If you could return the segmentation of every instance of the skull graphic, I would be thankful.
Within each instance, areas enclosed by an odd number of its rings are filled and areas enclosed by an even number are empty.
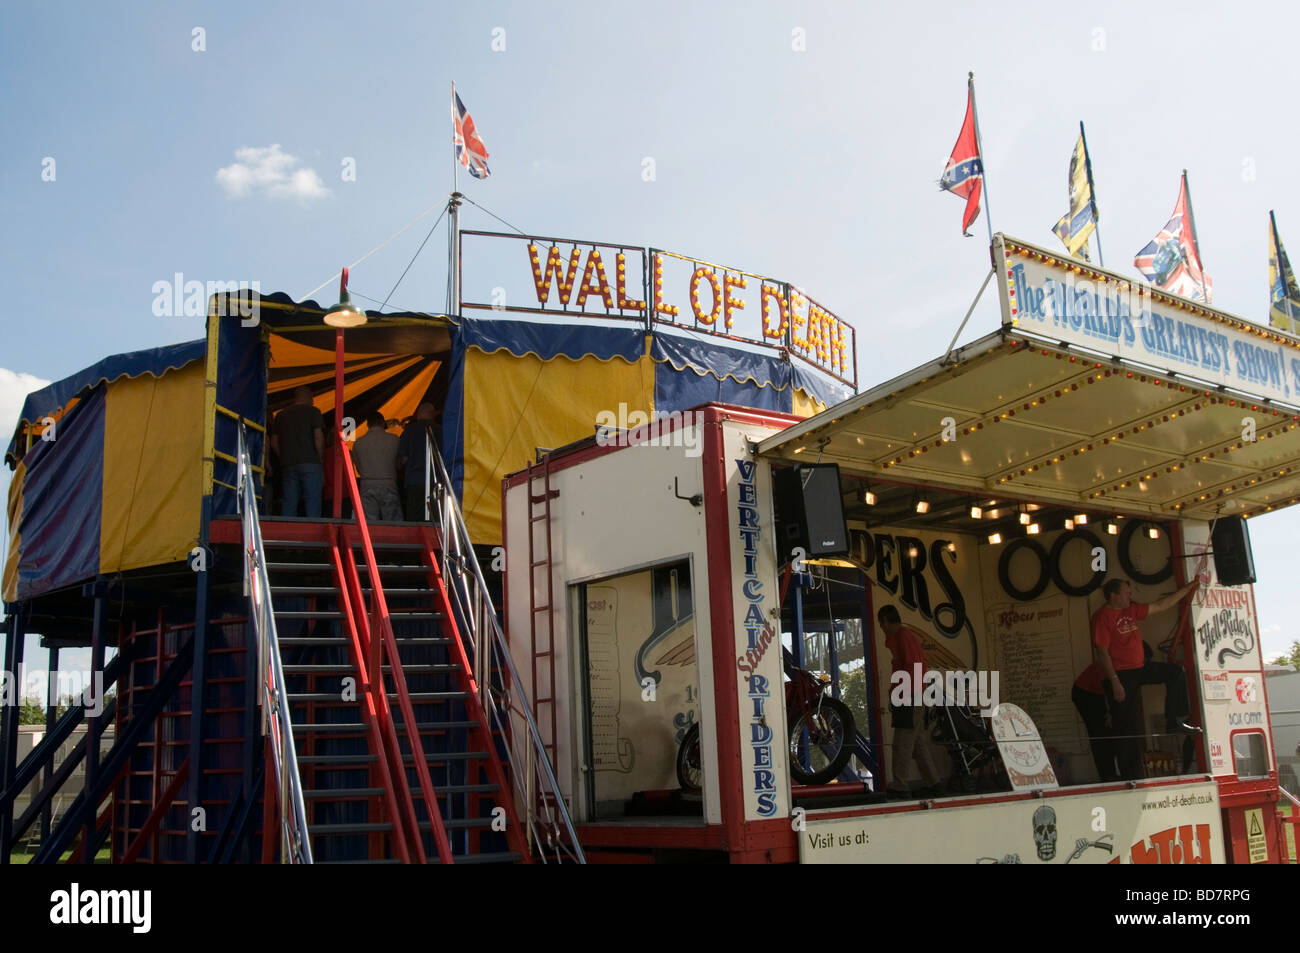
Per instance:
[[[1056,854],[1057,830],[1056,814],[1052,807],[1043,805],[1034,812],[1033,819],[1033,835],[1037,850],[1038,858],[1043,861],[1052,861]]]

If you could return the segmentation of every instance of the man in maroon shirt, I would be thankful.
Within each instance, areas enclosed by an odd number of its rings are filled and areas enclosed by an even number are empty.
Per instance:
[[[1091,628],[1097,662],[1105,679],[1103,684],[1111,716],[1111,725],[1121,778],[1132,780],[1142,777],[1138,707],[1145,663],[1144,644],[1138,624],[1149,615],[1173,607],[1197,587],[1197,580],[1149,604],[1133,602],[1130,582],[1113,578],[1102,587],[1106,602],[1092,615]]]
[[[931,753],[929,740],[921,707],[909,704],[895,705],[891,699],[891,715],[894,737],[888,795],[897,797],[935,795],[939,784],[939,778]],[[906,673],[907,696],[911,697],[913,688],[920,695],[923,686],[912,684],[918,673],[923,679],[926,669],[926,660],[918,633],[912,628],[901,623],[901,618],[895,605],[883,605],[876,615],[885,636],[885,644],[892,656],[891,687],[893,683],[892,673]],[[924,786],[913,793],[904,779],[914,758]]]

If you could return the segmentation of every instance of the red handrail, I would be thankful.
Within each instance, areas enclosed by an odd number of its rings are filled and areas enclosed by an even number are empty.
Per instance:
[[[407,688],[367,523],[361,501],[350,449],[339,432],[339,448],[343,456],[345,474],[371,584],[373,624],[370,628],[370,671],[380,676],[371,680],[371,689],[390,723],[382,676],[383,655],[388,657],[423,798],[425,802],[441,862],[445,864],[453,863],[452,853],[432,782],[426,755]],[[417,828],[414,840],[420,859],[424,861],[423,844]],[[399,750],[394,770],[405,781],[406,777]],[[375,624],[379,629],[379,639],[373,637]]]
[[[497,786],[501,796],[498,803],[506,813],[506,835],[512,849],[520,854],[523,863],[532,863],[531,853],[519,823],[509,785],[496,750],[496,745],[480,693],[487,688],[476,683],[452,605],[434,552],[438,537],[436,529],[423,525],[421,532],[424,548],[422,554],[430,563],[426,568],[438,606],[448,621],[447,627],[457,667],[457,678],[467,696],[466,707],[468,716],[478,724],[476,730],[489,755],[486,761],[486,769],[490,781]],[[485,643],[477,650],[490,652],[489,646]],[[490,680],[490,666],[485,669]]]
[[[341,613],[353,658],[360,676],[365,700],[363,713],[387,798],[389,812],[393,825],[393,842],[399,861],[410,864],[410,853],[407,842],[408,831],[403,828],[402,806],[406,809],[405,823],[409,825],[419,844],[418,827],[409,786],[404,784],[400,787],[401,807],[398,800],[399,789],[393,779],[390,760],[395,755],[400,762],[400,751],[382,688],[382,668],[379,672],[380,690],[377,695],[383,702],[382,708],[376,707],[376,694],[371,687],[376,673],[367,663],[370,632],[362,614],[360,626],[352,606],[364,605],[354,562],[342,558],[337,527],[331,531],[330,557],[337,582]]]

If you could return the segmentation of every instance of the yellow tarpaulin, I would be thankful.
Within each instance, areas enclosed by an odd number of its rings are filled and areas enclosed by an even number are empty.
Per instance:
[[[204,366],[197,362],[159,378],[150,375],[116,380],[107,386],[100,561],[100,572],[115,572],[185,559],[197,542],[202,492],[202,427]]]
[[[532,353],[517,357],[504,350],[489,355],[471,347],[466,353],[464,377],[464,451],[463,510],[471,537],[476,543],[495,545],[501,542],[501,483],[504,476],[534,462],[536,448],[556,448],[594,435],[598,413],[606,410],[618,416],[621,402],[627,405],[627,415],[637,411],[653,414],[655,365],[647,356],[632,364],[619,358],[603,362],[591,355],[575,361],[559,355],[546,363]]]

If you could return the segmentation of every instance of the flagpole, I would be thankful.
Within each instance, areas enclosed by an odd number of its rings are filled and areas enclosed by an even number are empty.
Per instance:
[[[1203,260],[1199,244],[1199,237],[1196,229],[1193,209],[1187,177],[1187,172],[1185,168],[1182,172],[1182,185],[1186,198],[1189,222],[1192,234],[1192,240],[1196,250],[1200,275],[1200,281],[1204,302],[1208,306],[1210,302],[1205,282],[1205,272]]]
[[[453,80],[451,87],[451,104],[453,123],[453,194],[458,192],[458,168],[459,162],[456,154],[455,131],[456,109],[456,97]]]
[[[1096,237],[1099,266],[1104,268],[1104,256],[1100,239],[1099,216],[1096,200],[1096,191],[1092,171],[1090,155],[1087,145],[1084,129],[1084,123],[1080,120],[1080,133],[1084,148],[1086,176],[1088,180],[1094,223],[1094,233]]]
[[[993,234],[991,226],[991,211],[989,201],[987,179],[987,169],[985,163],[985,158],[979,129],[978,114],[975,97],[972,70],[968,74],[968,88],[975,128],[975,132],[980,160],[983,184],[982,188],[990,245],[993,241]]]
[[[1280,239],[1273,210],[1270,210],[1269,214],[1276,259],[1278,280],[1282,287],[1284,300],[1286,301],[1287,314],[1291,322],[1291,334],[1296,335],[1296,320],[1286,280],[1286,276],[1283,265],[1284,260],[1280,243]]]

